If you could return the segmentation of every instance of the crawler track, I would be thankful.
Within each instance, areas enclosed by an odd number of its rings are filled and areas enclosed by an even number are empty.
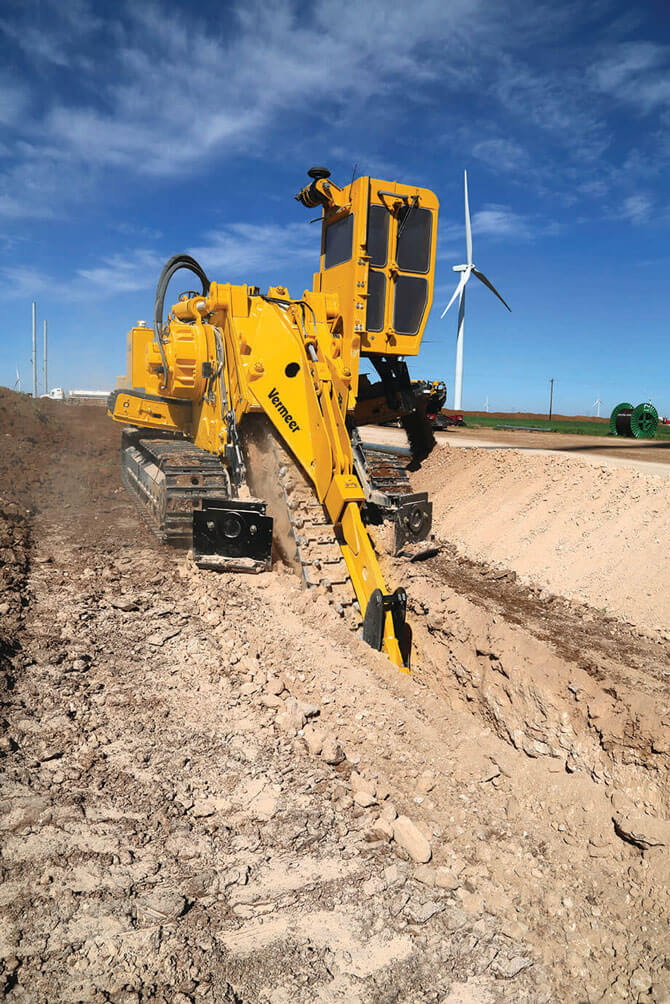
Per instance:
[[[123,483],[150,527],[160,540],[175,546],[188,548],[192,546],[193,512],[205,498],[230,498],[230,480],[218,457],[195,446],[190,442],[167,434],[159,437],[143,438],[139,430],[131,429],[124,430],[122,444],[122,475]]]

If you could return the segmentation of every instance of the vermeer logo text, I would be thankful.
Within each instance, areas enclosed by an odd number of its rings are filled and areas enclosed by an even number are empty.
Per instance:
[[[282,402],[275,387],[269,392],[269,398],[272,402],[279,413],[292,431],[296,432],[300,430],[298,423],[293,418],[286,407]]]

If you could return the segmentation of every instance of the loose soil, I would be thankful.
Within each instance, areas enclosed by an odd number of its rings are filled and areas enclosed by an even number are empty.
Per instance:
[[[17,1001],[292,1001],[439,1002],[668,1001],[667,943],[668,793],[670,651],[661,635],[641,636],[618,617],[526,586],[513,570],[474,560],[450,545],[428,560],[384,559],[389,581],[407,585],[416,644],[415,673],[406,677],[349,631],[323,594],[304,591],[281,564],[265,575],[247,578],[201,571],[151,538],[119,485],[119,432],[97,409],[28,400],[0,390],[0,580],[3,755],[0,956],[5,997]]]

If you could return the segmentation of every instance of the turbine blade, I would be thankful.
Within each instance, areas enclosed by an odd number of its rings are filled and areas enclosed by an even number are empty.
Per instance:
[[[469,278],[470,272],[470,268],[461,274],[461,278],[458,283],[456,288],[448,304],[442,313],[440,318],[443,318],[461,292],[464,288]]]
[[[472,265],[472,271],[482,283],[488,287],[506,307],[511,313],[511,309],[503,298],[484,274]]]
[[[472,239],[471,224],[469,206],[467,176],[467,171],[464,171],[464,185],[465,207],[466,244],[467,256],[467,263],[470,267],[472,264]]]

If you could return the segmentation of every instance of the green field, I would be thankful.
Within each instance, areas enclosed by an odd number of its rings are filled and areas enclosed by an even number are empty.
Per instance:
[[[544,431],[597,436],[608,436],[610,432],[609,422],[604,420],[572,419],[554,419],[550,420],[538,418],[516,418],[512,415],[508,416],[497,416],[484,413],[475,415],[471,414],[465,415],[465,425],[470,428],[499,428],[507,426],[512,426],[522,429],[540,429]],[[670,440],[670,426],[664,426],[659,424],[653,441]]]

